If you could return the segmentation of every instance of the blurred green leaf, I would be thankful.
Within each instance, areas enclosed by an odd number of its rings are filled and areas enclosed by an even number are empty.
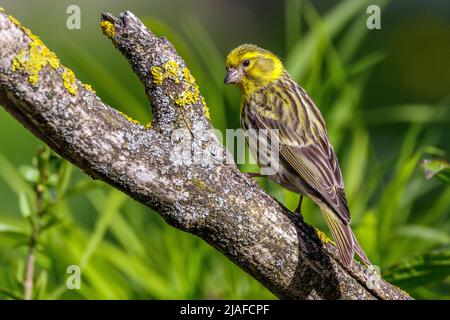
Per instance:
[[[39,229],[41,234],[45,231],[58,224],[62,222],[62,221],[59,217],[54,214],[50,215],[49,214],[46,220]]]
[[[40,300],[45,299],[48,282],[48,276],[47,271],[43,270],[42,270],[37,278],[35,282],[34,295],[35,299],[36,299]]]
[[[301,28],[301,14],[302,0],[285,0],[284,4],[285,30],[285,34],[286,52],[290,52],[291,50],[300,38]]]
[[[220,73],[216,72],[219,70],[224,70],[224,58],[221,54],[214,41],[205,28],[198,19],[191,17],[184,24],[184,28],[192,43],[196,43],[193,48],[199,53],[199,58],[201,58],[205,68],[209,73],[209,77],[211,81],[215,81],[216,85],[221,88],[224,88],[223,82],[224,72]]]
[[[22,177],[28,182],[32,183],[36,183],[38,182],[40,178],[40,174],[38,169],[34,167],[28,166],[23,166],[19,168],[19,171]]]
[[[450,217],[449,213],[450,203],[450,186],[447,186],[438,196],[428,207],[426,211],[421,215],[418,221],[422,224],[427,225],[434,225],[441,226],[443,222],[445,222]]]
[[[362,15],[353,20],[350,27],[344,34],[339,42],[339,54],[344,62],[349,61],[354,58],[366,38],[367,34],[372,30],[364,27],[360,27],[366,25],[367,15]],[[380,8],[382,10],[388,5],[389,1],[377,1],[376,5],[377,4]]]
[[[80,262],[80,267],[83,268],[86,266],[90,258],[98,248],[111,221],[116,214],[127,198],[127,196],[119,191],[114,189],[112,189],[108,198],[108,201],[104,203],[105,207],[98,213],[102,214],[98,218],[95,229],[86,247]],[[95,197],[90,199],[94,202],[96,201]]]
[[[18,173],[14,166],[0,153],[0,175],[9,186],[15,193],[25,192],[28,196],[33,196],[34,193],[32,189],[23,179]]]
[[[437,281],[447,278],[450,274],[450,247],[445,247],[445,248],[421,255],[413,257],[390,269],[384,274],[384,279],[405,289],[411,289],[427,283],[431,283]]]
[[[2,235],[14,241],[14,244],[17,244],[19,242],[27,242],[29,237],[28,233],[23,229],[22,228],[4,223],[0,223],[0,235]]]
[[[355,129],[355,133],[351,142],[353,147],[350,149],[349,158],[344,164],[345,166],[343,168],[347,178],[345,181],[346,185],[346,192],[349,196],[349,198],[353,198],[354,195],[358,194],[360,189],[363,185],[367,162],[369,145],[369,136],[367,131],[361,128],[362,129]]]
[[[84,179],[75,184],[72,188],[70,188],[62,195],[62,199],[70,198],[70,197],[82,194],[87,193],[92,190],[103,188],[107,185],[103,182],[98,180]]]
[[[392,230],[399,224],[404,222],[407,212],[402,205],[402,199],[404,195],[406,186],[418,163],[421,153],[419,152],[414,152],[417,144],[417,139],[421,129],[421,125],[412,125],[409,130],[404,139],[403,145],[396,163],[392,179],[387,185],[383,187],[383,192],[377,208],[377,213],[379,216],[377,243],[385,264],[389,257],[381,253],[388,251],[392,248],[387,244],[391,243]]]
[[[123,247],[132,252],[142,257],[146,255],[146,251],[144,245],[140,240],[133,227],[119,214],[114,217],[113,223],[111,225],[111,230],[114,235],[123,246]]]
[[[25,218],[27,218],[31,216],[32,211],[31,206],[25,193],[21,192],[19,194],[19,207],[21,215]]]
[[[98,60],[94,55],[80,46],[76,45],[71,41],[67,41],[66,46],[71,49],[66,52],[71,58],[78,61],[85,66],[85,70],[89,72],[89,74],[101,84],[103,90],[114,99],[116,106],[111,106],[123,111],[135,118],[142,121],[146,120],[150,118],[150,112],[148,112],[146,107],[121,81],[112,75],[111,71],[101,63]]]
[[[426,123],[431,122],[442,123],[446,123],[450,122],[450,117],[438,116],[450,108],[447,106],[438,106],[418,104],[408,104],[406,105],[397,105],[373,108],[365,110],[363,114],[366,123],[380,125],[380,124],[401,122],[406,123]]]
[[[447,161],[443,160],[435,159],[424,159],[426,160],[422,160],[420,164],[424,171],[425,176],[427,179],[431,179],[432,177],[436,177],[445,182],[449,184],[450,184],[450,165]]]
[[[59,174],[57,188],[57,194],[58,198],[61,198],[65,193],[69,185],[72,174],[73,168],[72,164],[67,161],[64,160],[59,171]]]
[[[359,224],[355,227],[354,231],[357,238],[361,246],[364,248],[365,252],[370,258],[374,260],[379,258],[377,252],[378,254],[376,243],[377,239],[377,219],[374,210],[370,210],[364,214]]]
[[[215,42],[211,37],[206,29],[197,18],[190,17],[184,24],[184,29],[187,37],[196,55],[197,64],[203,66],[203,72],[199,73],[194,73],[194,75],[199,77],[199,83],[201,86],[201,91],[207,100],[208,104],[212,106],[211,112],[211,117],[214,124],[219,129],[224,130],[227,128],[226,121],[226,109],[224,103],[226,98],[230,102],[234,102],[232,90],[226,89],[223,83],[224,73],[224,61],[225,57],[223,57]]]
[[[301,79],[308,68],[310,59],[313,57],[314,51],[317,46],[318,33],[321,32],[319,26],[311,29],[302,39],[300,39],[288,55],[285,64],[287,69],[293,77],[295,79]],[[335,37],[349,21],[352,18],[359,12],[363,13],[362,8],[366,7],[371,2],[367,0],[356,1],[348,0],[340,3],[322,18],[324,22],[323,27],[324,31],[328,36],[331,39]]]
[[[179,54],[186,62],[189,66],[191,63],[195,63],[193,60],[193,54],[190,48],[187,43],[181,35],[173,29],[165,22],[151,17],[140,17],[141,21],[154,33],[158,36],[162,36],[168,39],[172,43]]]
[[[414,238],[432,242],[439,244],[446,244],[450,242],[450,235],[446,232],[438,230],[434,228],[427,227],[419,225],[405,225],[398,228],[396,232],[396,235]]]
[[[5,288],[0,288],[0,295],[5,296],[3,297],[8,298],[16,300],[23,300],[23,296],[20,292]]]
[[[426,146],[422,148],[424,152],[425,153],[429,155],[437,156],[442,157],[446,155],[446,152],[444,150],[437,148],[433,146]]]
[[[350,75],[356,75],[365,71],[377,64],[386,58],[387,54],[383,51],[378,51],[367,55],[358,60],[354,63],[351,66],[349,72]]]
[[[4,233],[4,234],[8,233],[15,234],[19,234],[26,235],[25,231],[18,227],[2,223],[0,223],[0,233]]]
[[[59,181],[59,176],[56,174],[50,174],[47,179],[46,184],[47,186],[52,188],[57,186],[57,185]]]

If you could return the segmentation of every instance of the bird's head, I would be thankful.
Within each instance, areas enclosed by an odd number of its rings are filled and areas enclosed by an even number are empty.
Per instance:
[[[271,82],[276,80],[282,75],[284,68],[282,62],[276,55],[269,51],[252,44],[244,44],[230,51],[226,59],[226,71],[225,84],[236,84],[247,94],[264,86]]]

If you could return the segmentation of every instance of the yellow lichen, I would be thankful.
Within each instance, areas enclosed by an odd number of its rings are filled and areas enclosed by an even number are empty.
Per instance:
[[[192,183],[200,189],[202,190],[206,190],[207,186],[206,186],[205,182],[199,179],[194,178],[193,180],[192,178]]]
[[[187,84],[187,85],[175,101],[176,105],[183,106],[197,102],[199,99],[199,88],[197,84],[195,83],[195,79],[187,68],[183,68],[182,70],[183,78]]]
[[[151,121],[147,123],[145,127],[148,129],[152,128],[152,122]]]
[[[188,68],[183,68],[182,70],[183,78],[188,85],[183,92],[179,95],[177,100],[175,101],[177,105],[183,106],[187,104],[194,103],[198,100],[198,95],[199,91],[198,87],[195,82],[195,80]]]
[[[69,68],[64,68],[64,70],[62,74],[62,78],[64,86],[68,91],[70,93],[73,95],[75,95],[76,94],[78,89],[77,87],[76,78],[72,70],[68,69]]]
[[[206,116],[208,120],[212,120],[210,118],[210,114],[208,106],[207,106],[205,98],[202,96],[201,100],[204,108],[205,117]]]
[[[200,189],[209,193],[213,193],[215,192],[214,188],[213,188],[206,183],[205,181],[195,178],[194,177],[191,181],[193,185]]]
[[[180,106],[185,106],[189,104],[192,104],[198,101],[198,96],[199,92],[192,87],[188,87],[180,93],[178,97],[175,101],[176,104]]]
[[[5,11],[3,7],[0,7],[0,13],[4,13]]]
[[[12,61],[11,64],[12,71],[22,71],[28,73],[28,81],[33,85],[38,84],[40,70],[47,65],[49,65],[56,70],[60,64],[59,60],[55,54],[47,48],[41,40],[27,29],[21,26],[22,29],[28,34],[30,38],[28,56],[26,50],[22,49]],[[20,26],[20,23],[15,18],[10,16],[10,20],[16,25]]]
[[[35,85],[39,82],[39,73],[41,69],[48,65],[56,71],[60,66],[60,62],[55,53],[48,49],[38,36],[32,34],[30,30],[21,25],[19,21],[12,16],[9,16],[10,21],[15,25],[21,28],[29,37],[28,52],[24,48],[15,56],[11,62],[11,68],[13,72],[20,71],[28,74],[28,80],[30,84]],[[76,78],[73,72],[69,69],[63,67],[63,71],[61,75],[64,87],[68,90],[68,92],[74,95],[77,93],[77,89]],[[89,89],[93,91],[89,85]]]
[[[116,32],[114,24],[108,21],[101,21],[100,24],[101,27],[103,32],[107,37],[111,39],[115,37]]]
[[[181,81],[178,77],[179,67],[178,63],[174,60],[169,60],[160,67],[158,66],[152,67],[151,72],[151,73],[153,77],[153,83],[157,85],[161,85],[165,79],[172,79],[175,83],[179,83]]]
[[[91,85],[87,84],[82,84],[82,85],[85,89],[94,93],[96,92],[92,87]]]
[[[21,24],[14,16],[10,15],[8,17],[12,23],[22,29],[28,36],[32,36],[36,37],[31,32],[31,31],[22,25]]]
[[[335,242],[334,242],[325,235],[325,233],[324,233],[320,230],[316,228],[314,228],[316,233],[316,234],[323,243],[331,243],[335,245]]]
[[[12,62],[12,66],[11,67],[13,72],[14,72],[20,69],[22,65],[22,64],[26,62],[26,53],[25,49],[22,49],[13,60]]]
[[[151,71],[153,78],[153,83],[157,85],[161,85],[163,82],[164,78],[164,74],[162,68],[158,67],[153,67],[151,70]]]
[[[139,125],[141,125],[141,123],[137,120],[136,120],[124,113],[120,111],[118,111],[121,115],[129,121]]]
[[[22,27],[21,23],[14,17],[14,16],[10,15],[8,16],[11,22],[17,26]]]
[[[198,86],[195,81],[195,79],[187,68],[183,67],[181,71],[182,77],[184,81],[183,91],[174,99],[176,104],[181,107],[198,102],[199,101],[200,91]],[[179,64],[174,60],[169,60],[161,66],[152,67],[151,72],[153,79],[153,83],[157,85],[161,85],[166,79],[172,79],[176,83],[180,83],[179,75]],[[209,110],[203,97],[201,99],[204,108],[205,115],[209,120],[210,118]]]
[[[176,82],[174,83],[179,83],[180,81],[178,77],[179,66],[177,62],[173,60],[170,60],[164,64],[163,67],[164,71],[166,75],[166,78],[170,78],[174,80]]]
[[[182,69],[182,72],[184,80],[190,84],[196,86],[195,79],[190,72],[188,68],[187,69],[186,67]]]

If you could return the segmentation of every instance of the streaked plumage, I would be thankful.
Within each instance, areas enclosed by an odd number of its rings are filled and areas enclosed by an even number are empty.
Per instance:
[[[241,107],[241,125],[244,130],[255,129],[278,129],[279,149],[279,170],[271,178],[289,190],[308,196],[319,206],[336,242],[342,262],[346,265],[350,265],[355,251],[366,264],[371,264],[350,229],[350,214],[344,190],[344,184],[337,158],[329,141],[325,122],[319,110],[305,91],[290,76],[284,68],[280,59],[270,52],[253,45],[246,44],[239,47],[230,52],[226,60],[227,74],[226,83],[235,83],[244,91]],[[249,146],[256,159],[258,154],[256,143],[249,143]],[[269,130],[268,137],[270,141],[271,135]]]

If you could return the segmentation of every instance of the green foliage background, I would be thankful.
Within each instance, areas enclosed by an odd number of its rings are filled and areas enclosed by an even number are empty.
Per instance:
[[[224,69],[223,62],[229,50],[243,42],[254,42],[282,56],[289,71],[310,94],[326,118],[331,139],[340,160],[352,213],[352,225],[361,244],[372,261],[381,268],[382,276],[398,285],[416,298],[450,299],[450,185],[438,179],[425,180],[419,161],[425,158],[448,158],[449,145],[450,65],[450,5],[440,1],[423,2],[399,1],[308,1],[292,0],[267,2],[253,1],[90,1],[1,1],[0,5],[38,35],[82,81],[92,85],[103,100],[144,123],[152,119],[142,87],[125,60],[101,34],[98,24],[100,12],[131,10],[158,34],[168,37],[188,63],[210,108],[213,126],[221,130],[239,127],[239,91],[223,85]],[[169,227],[152,211],[102,183],[91,179],[66,162],[54,169],[53,181],[46,181],[48,195],[48,225],[39,239],[36,266],[34,298],[45,299],[223,299],[273,299],[272,294],[200,239]],[[0,298],[23,298],[24,270],[30,234],[30,218],[33,214],[33,199],[39,173],[31,164],[40,142],[0,108],[0,279]],[[291,209],[295,208],[299,197],[262,178],[261,186]],[[366,6],[375,3],[382,7],[382,29],[371,31],[366,28]],[[82,14],[82,30],[65,29],[66,9],[69,4],[79,4]],[[66,290],[65,283],[67,278],[66,267],[73,264],[80,266],[82,271],[81,290]],[[303,210],[306,221],[328,232],[318,210],[311,201],[305,200]],[[255,170],[253,166],[242,166],[242,170]]]

